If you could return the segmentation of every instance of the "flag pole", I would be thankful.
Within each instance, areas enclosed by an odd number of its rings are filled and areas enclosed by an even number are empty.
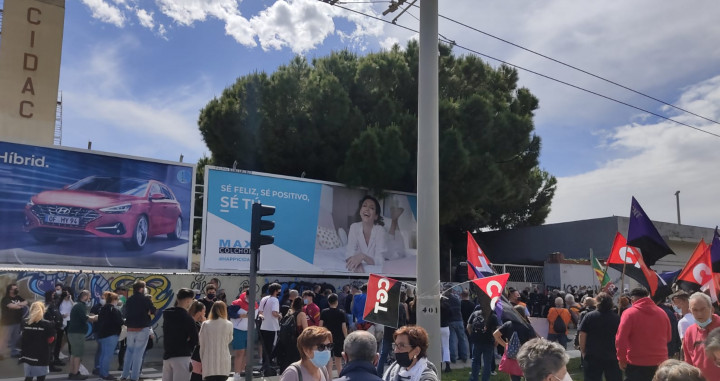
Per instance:
[[[625,273],[627,261],[627,250],[628,246],[625,246],[625,255],[623,259],[622,282],[621,280],[621,291],[620,295],[622,295],[624,293],[625,289],[624,287],[625,283]]]
[[[608,264],[609,259],[609,257],[606,261],[604,268],[603,275],[603,281],[607,275],[609,267],[609,262]],[[601,291],[610,283],[612,283],[610,280],[604,287],[601,283]]]
[[[590,255],[590,267],[593,277],[593,286],[595,289],[595,293],[599,292],[598,291],[597,287],[595,285],[595,280],[597,277],[597,275],[595,273],[594,264],[593,259],[594,261],[593,254],[593,249],[591,248],[589,249]]]

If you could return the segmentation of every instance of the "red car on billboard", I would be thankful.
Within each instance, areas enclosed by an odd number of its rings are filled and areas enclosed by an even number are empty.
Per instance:
[[[149,237],[166,234],[169,239],[178,239],[182,231],[182,222],[180,205],[172,191],[168,186],[158,181],[133,178],[90,176],[58,190],[48,190],[31,197],[25,208],[25,230],[41,243],[53,242],[60,237],[93,237],[121,239],[127,249],[140,250],[145,246]]]

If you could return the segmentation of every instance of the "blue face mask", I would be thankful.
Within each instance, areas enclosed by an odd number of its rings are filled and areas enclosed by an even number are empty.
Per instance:
[[[698,322],[700,321],[695,320],[697,325],[701,328],[703,329],[709,325],[712,321],[712,315],[708,320],[703,322]]]
[[[673,305],[673,308],[674,310],[677,314],[682,316],[683,314],[682,315],[682,310],[678,307]]]
[[[303,301],[305,305],[309,304],[309,300],[308,299],[304,299]]]
[[[330,359],[331,355],[330,350],[319,351],[315,350],[313,352],[313,357],[311,360],[312,363],[319,368],[326,366]]]

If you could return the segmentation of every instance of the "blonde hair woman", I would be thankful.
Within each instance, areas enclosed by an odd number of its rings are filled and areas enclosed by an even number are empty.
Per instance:
[[[212,306],[207,320],[202,325],[199,334],[200,357],[202,360],[202,375],[204,380],[211,381],[223,381],[227,379],[231,369],[231,357],[229,346],[233,338],[233,325],[227,318],[227,307],[225,303],[221,301],[216,301]]]
[[[25,381],[29,381],[36,377],[38,381],[43,381],[48,373],[48,366],[50,363],[50,352],[49,345],[55,341],[55,330],[53,324],[43,318],[45,311],[45,307],[43,301],[37,301],[32,304],[29,311],[29,315],[22,328],[21,348],[22,356],[19,360],[24,363],[24,367]]]

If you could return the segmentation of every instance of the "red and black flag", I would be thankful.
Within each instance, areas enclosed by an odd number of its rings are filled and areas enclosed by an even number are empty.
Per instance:
[[[710,256],[709,246],[702,240],[701,240],[683,269],[679,275],[676,281],[677,286],[681,289],[691,293],[699,291],[703,288],[709,288],[713,279],[713,274]]]
[[[367,297],[364,310],[363,319],[378,324],[398,328],[400,298],[401,282],[394,279],[374,274],[370,274],[368,282]]]
[[[470,232],[467,232],[467,262],[468,280],[472,280],[489,276],[495,275],[495,271],[491,266],[490,262],[487,257],[474,239]]]
[[[642,254],[643,260],[647,266],[652,266],[661,258],[669,254],[675,254],[660,235],[656,228],[635,198],[632,196],[627,242],[628,245],[638,248]]]
[[[616,234],[612,250],[607,261],[607,265],[623,273],[649,289],[652,296],[654,295],[658,287],[658,283],[659,277],[654,271],[648,268],[644,262],[644,258],[640,252],[636,247],[629,246],[624,236],[618,232]]]

